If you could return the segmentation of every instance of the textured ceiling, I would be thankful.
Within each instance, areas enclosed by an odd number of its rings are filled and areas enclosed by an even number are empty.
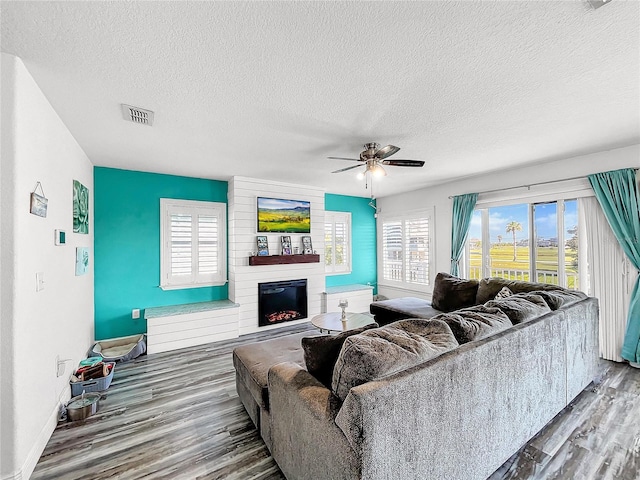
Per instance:
[[[366,196],[371,194],[352,172],[329,174],[350,164],[326,156],[357,156],[364,142],[392,143],[403,149],[393,157],[426,160],[424,169],[389,167],[387,177],[374,184],[377,197],[499,169],[640,143],[640,2],[616,0],[595,11],[583,0],[529,1],[323,2],[1,2],[1,49],[22,59],[57,112],[95,165],[226,180],[235,174],[325,187],[329,192]],[[154,127],[131,124],[122,120],[121,102],[156,111]]]

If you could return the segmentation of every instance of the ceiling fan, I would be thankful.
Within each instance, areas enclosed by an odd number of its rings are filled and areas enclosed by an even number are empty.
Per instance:
[[[375,176],[386,176],[386,172],[383,166],[422,167],[425,162],[420,160],[394,159],[389,160],[388,157],[398,152],[401,148],[391,145],[387,145],[382,147],[377,143],[366,143],[364,146],[365,150],[359,154],[360,159],[340,157],[328,157],[328,159],[335,159],[362,162],[358,164],[337,170],[330,173],[338,173],[361,167],[364,163],[365,171],[360,173],[363,175],[370,173]]]

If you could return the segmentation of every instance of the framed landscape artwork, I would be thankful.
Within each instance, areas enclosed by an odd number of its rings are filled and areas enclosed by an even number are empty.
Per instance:
[[[258,197],[257,206],[258,232],[297,233],[310,233],[310,202],[304,201]]]

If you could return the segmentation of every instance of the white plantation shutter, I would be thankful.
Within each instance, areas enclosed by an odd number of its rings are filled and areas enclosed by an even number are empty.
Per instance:
[[[428,284],[429,272],[428,266],[429,256],[429,226],[427,218],[419,218],[405,221],[405,281],[411,283],[424,284]]]
[[[348,238],[348,227],[345,220],[336,220],[334,234],[334,244],[335,250],[334,257],[334,264],[337,271],[347,270],[349,263]]]
[[[325,266],[331,269],[333,266],[333,223],[325,223]]]
[[[160,286],[165,289],[186,288],[210,285],[220,285],[226,283],[226,205],[219,203],[165,199],[161,199],[161,277]]]
[[[218,220],[216,216],[199,214],[198,217],[198,271],[199,275],[213,275],[218,273]]]
[[[325,271],[328,273],[347,273],[351,271],[351,213],[347,212],[343,212],[325,211]]]
[[[170,215],[170,275],[175,276],[191,276],[192,272],[192,220],[191,215],[185,214],[175,213]]]
[[[385,222],[382,229],[383,233],[382,243],[383,259],[382,265],[383,267],[383,278],[387,280],[402,281],[402,259],[402,222],[398,221],[393,222]]]
[[[382,219],[382,226],[380,230],[381,256],[381,278],[391,284],[410,284],[429,285],[430,246],[429,217],[425,214],[415,215],[412,216]]]

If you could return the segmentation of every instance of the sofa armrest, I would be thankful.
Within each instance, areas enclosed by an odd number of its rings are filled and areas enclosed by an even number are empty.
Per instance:
[[[272,448],[272,455],[287,478],[293,479],[310,478],[352,479],[360,477],[360,461],[341,430],[335,423],[335,418],[340,407],[339,399],[328,389],[304,369],[295,363],[282,363],[272,367],[268,374],[268,386],[270,402],[270,413]]]

